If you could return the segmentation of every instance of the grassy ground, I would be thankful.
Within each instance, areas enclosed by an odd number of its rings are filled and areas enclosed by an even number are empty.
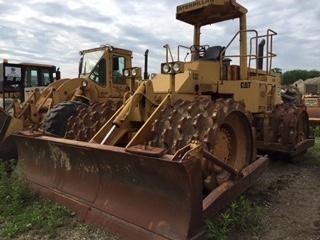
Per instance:
[[[314,164],[320,164],[320,137],[318,137],[316,138],[316,142],[314,146],[315,147],[310,148],[307,153],[306,153],[304,157],[309,163]]]
[[[74,214],[65,208],[52,202],[39,199],[35,194],[31,192],[26,183],[13,174],[9,177],[7,173],[7,165],[6,167],[0,162],[0,239],[16,239],[20,240],[35,239],[65,239],[76,240],[80,239],[85,240],[97,239],[114,240],[116,238],[102,231],[86,225],[77,220],[74,216]]]
[[[241,196],[240,198],[232,203],[227,210],[219,215],[207,220],[207,224],[208,240],[228,240],[236,232],[250,232],[258,235],[261,229],[261,220],[263,216],[263,208],[259,206],[252,202],[244,196]]]
[[[65,209],[59,206],[46,201],[41,201],[28,189],[26,184],[21,181],[15,176],[9,177],[5,170],[3,165],[0,165],[0,239],[7,239],[12,238],[31,230],[48,234],[54,236],[56,228],[66,223],[66,220],[71,214]]]

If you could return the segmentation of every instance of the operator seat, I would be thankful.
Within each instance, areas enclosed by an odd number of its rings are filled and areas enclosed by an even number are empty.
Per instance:
[[[213,46],[208,48],[207,48],[202,58],[203,60],[207,60],[218,61],[220,60],[220,56],[221,52],[226,48],[222,46]]]

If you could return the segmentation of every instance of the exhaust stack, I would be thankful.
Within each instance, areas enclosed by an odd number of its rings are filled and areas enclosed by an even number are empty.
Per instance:
[[[257,65],[257,69],[262,70],[263,68],[263,61],[264,51],[265,41],[266,40],[262,39],[259,44],[258,47],[258,52]]]
[[[149,79],[148,68],[148,56],[149,50],[148,48],[145,52],[145,53],[144,57],[145,56],[144,71],[144,80]]]

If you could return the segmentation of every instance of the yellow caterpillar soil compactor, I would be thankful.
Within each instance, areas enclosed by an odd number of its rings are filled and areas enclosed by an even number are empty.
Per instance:
[[[194,26],[194,43],[190,48],[192,58],[189,62],[167,61],[161,65],[161,73],[151,80],[143,81],[111,118],[104,118],[105,124],[90,138],[83,136],[80,141],[75,140],[78,129],[91,129],[93,122],[89,121],[92,111],[88,108],[77,116],[69,118],[65,138],[52,137],[39,132],[22,132],[16,136],[19,157],[18,164],[21,172],[30,182],[32,186],[44,196],[64,204],[72,209],[87,222],[102,226],[124,239],[205,239],[204,220],[207,216],[216,213],[255,182],[267,165],[268,158],[256,155],[256,144],[262,150],[280,151],[293,155],[304,152],[315,141],[309,137],[308,116],[304,107],[282,104],[280,93],[280,77],[271,71],[272,49],[272,39],[276,33],[270,30],[264,35],[260,35],[255,31],[246,29],[246,9],[233,0],[209,0],[207,1],[194,1],[177,7],[176,18]],[[240,30],[226,47],[200,45],[200,28],[206,25],[231,19],[239,19]],[[238,37],[240,41],[239,53],[231,56],[226,54],[230,46]],[[258,43],[259,39],[267,42],[267,55],[262,54]],[[124,74],[132,82],[133,68],[124,69]],[[250,50],[247,54],[247,35],[253,33],[250,43]],[[230,57],[238,58],[240,64],[230,65]],[[261,66],[261,59],[266,59],[268,67],[264,71]],[[252,61],[256,63],[256,67],[251,68]],[[167,46],[167,53],[171,52]]]
[[[0,108],[0,158],[5,159],[16,157],[16,151],[15,146],[10,136],[14,133],[24,129],[38,129],[44,117],[48,110],[55,106],[55,110],[50,112],[48,118],[53,119],[60,118],[60,121],[53,123],[60,126],[52,126],[48,121],[42,127],[53,134],[60,136],[65,131],[67,118],[71,115],[90,104],[96,109],[103,107],[103,115],[110,118],[114,113],[122,104],[124,94],[128,89],[128,85],[125,79],[122,75],[123,69],[131,67],[132,52],[128,50],[113,47],[109,45],[105,45],[100,47],[81,51],[80,54],[79,74],[78,78],[68,79],[61,79],[54,82],[41,91],[37,87],[30,95],[26,101],[21,104],[17,101],[14,102],[14,110],[13,115],[8,114],[6,111]]]

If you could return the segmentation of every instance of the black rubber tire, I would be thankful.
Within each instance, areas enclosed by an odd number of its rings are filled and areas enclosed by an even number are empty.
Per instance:
[[[47,113],[42,122],[41,126],[43,130],[44,130],[48,133],[59,137],[64,137],[66,130],[67,122],[68,118],[69,118],[75,114],[77,114],[80,109],[86,107],[87,107],[87,105],[81,102],[77,101],[67,101],[58,104],[50,109]]]

